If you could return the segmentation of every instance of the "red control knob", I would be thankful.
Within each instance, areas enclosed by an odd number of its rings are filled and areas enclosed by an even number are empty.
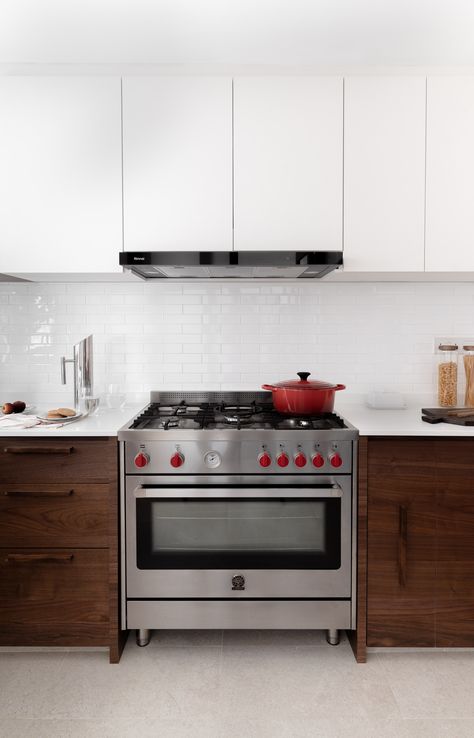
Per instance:
[[[145,467],[149,462],[150,458],[147,454],[143,452],[139,452],[135,457],[134,460],[135,466],[139,468]]]
[[[295,454],[294,458],[294,462],[296,466],[301,468],[305,466],[307,462],[307,459],[304,453],[300,452],[299,452]]]
[[[336,468],[339,468],[343,463],[341,456],[336,452],[331,454],[330,454],[329,458],[330,462],[331,465]]]
[[[171,466],[175,468],[177,468],[181,467],[184,463],[185,459],[182,453],[178,452],[175,452],[171,458],[170,461]]]
[[[312,457],[312,462],[314,467],[319,468],[320,468],[324,465],[325,461],[323,457],[320,453],[315,453]]]
[[[281,467],[287,467],[289,463],[289,458],[287,454],[282,452],[277,457],[277,464]]]
[[[258,457],[259,464],[263,467],[269,467],[271,463],[271,456],[266,452],[262,452]]]

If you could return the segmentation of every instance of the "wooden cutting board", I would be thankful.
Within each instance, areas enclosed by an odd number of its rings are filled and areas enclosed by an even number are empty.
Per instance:
[[[435,424],[443,422],[451,424],[466,426],[474,426],[474,408],[471,409],[463,407],[459,408],[422,408],[422,421],[432,424]],[[460,417],[455,414],[460,412]]]

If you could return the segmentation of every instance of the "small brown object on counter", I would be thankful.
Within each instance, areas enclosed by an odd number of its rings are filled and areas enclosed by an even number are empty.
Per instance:
[[[59,408],[56,412],[62,417],[72,417],[76,415],[76,411],[72,409],[68,408]]]
[[[47,417],[56,419],[72,417],[76,416],[76,411],[72,409],[68,408],[60,408],[56,409],[52,409],[47,412]]]
[[[14,414],[15,413],[20,413],[24,411],[26,407],[26,403],[22,401],[14,401],[12,404]]]
[[[441,407],[455,407],[457,403],[457,355],[458,345],[454,343],[452,344],[440,344],[438,347],[439,352],[438,375],[438,402]]]
[[[466,382],[465,393],[465,406],[470,407],[474,407],[474,345],[464,345],[462,349],[466,352],[463,358]]]
[[[8,402],[6,403],[4,403],[2,407],[2,412],[7,415],[13,413],[14,411],[13,404]]]
[[[444,362],[439,364],[438,371],[438,398],[440,406],[444,407],[455,406],[457,401],[457,364],[454,362]]]

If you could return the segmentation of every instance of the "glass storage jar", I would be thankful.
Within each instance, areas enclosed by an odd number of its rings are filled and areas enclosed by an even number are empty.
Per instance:
[[[458,344],[440,344],[438,347],[439,352],[438,361],[438,401],[440,407],[454,407],[457,403],[457,358]]]
[[[466,385],[465,386],[465,399],[464,403],[466,407],[474,407],[474,345],[464,345],[463,348],[464,353],[463,358]]]

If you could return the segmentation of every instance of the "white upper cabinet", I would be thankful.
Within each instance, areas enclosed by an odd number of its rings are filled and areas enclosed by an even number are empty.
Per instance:
[[[424,271],[425,134],[426,82],[424,77],[412,76],[345,77],[344,134],[344,265],[345,271]]]
[[[234,80],[234,249],[242,250],[342,250],[343,90],[342,77],[268,77],[239,77]]]
[[[124,247],[126,251],[232,250],[232,80],[226,77],[175,77],[127,77],[123,79],[123,166],[124,188]]]
[[[446,77],[428,77],[427,98],[427,173],[426,206],[426,271],[474,271],[474,77]]]
[[[119,78],[67,77],[15,77],[0,77],[0,273],[91,273],[121,271],[118,261],[122,243],[121,208],[121,157],[120,82]]]

